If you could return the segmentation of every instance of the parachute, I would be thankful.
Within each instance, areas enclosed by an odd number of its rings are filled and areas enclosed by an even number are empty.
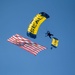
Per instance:
[[[49,18],[49,15],[48,14],[44,12],[41,12],[35,16],[29,25],[27,32],[27,36],[28,36],[35,39],[37,35],[38,30],[41,24],[48,18]]]
[[[35,43],[28,39],[21,36],[22,35],[16,34],[14,35],[7,40],[9,42],[16,45],[21,48],[35,55],[36,55],[41,51],[47,48],[44,46],[38,45],[40,44]]]
[[[53,37],[52,40],[51,46],[55,48],[57,48],[59,41],[57,38]]]

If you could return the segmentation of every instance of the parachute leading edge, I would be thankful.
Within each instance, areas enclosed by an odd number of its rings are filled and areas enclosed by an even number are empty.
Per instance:
[[[47,13],[43,12],[40,12],[42,13],[37,14],[33,19],[29,25],[27,32],[27,36],[28,36],[35,39],[39,28],[42,23],[48,18],[49,18],[49,15]]]

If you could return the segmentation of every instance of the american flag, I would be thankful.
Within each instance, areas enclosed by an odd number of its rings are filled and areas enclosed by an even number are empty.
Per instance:
[[[47,48],[45,47],[33,42],[30,40],[21,36],[22,35],[16,34],[14,35],[7,40],[7,41],[12,43],[27,51],[35,55],[39,54],[37,53],[45,49]]]

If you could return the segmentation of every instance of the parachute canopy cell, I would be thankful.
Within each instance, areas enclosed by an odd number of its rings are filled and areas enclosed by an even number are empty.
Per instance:
[[[59,41],[57,38],[53,37],[52,40],[51,46],[55,47],[56,48],[57,48]]]
[[[48,14],[44,12],[41,12],[35,16],[29,25],[27,32],[27,36],[28,36],[35,39],[39,28],[42,23],[48,18],[49,18],[49,15]]]
[[[21,36],[22,35],[16,34],[14,35],[7,40],[7,41],[12,43],[13,44],[14,44],[27,51],[35,55],[39,54],[37,53],[45,49],[47,48],[45,47],[33,42],[30,40]]]

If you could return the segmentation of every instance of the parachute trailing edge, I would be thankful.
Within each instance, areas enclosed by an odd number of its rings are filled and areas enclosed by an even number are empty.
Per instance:
[[[27,32],[27,36],[28,36],[35,39],[37,35],[38,30],[41,24],[48,18],[49,18],[49,15],[48,14],[44,12],[41,12],[35,16],[29,25]]]

